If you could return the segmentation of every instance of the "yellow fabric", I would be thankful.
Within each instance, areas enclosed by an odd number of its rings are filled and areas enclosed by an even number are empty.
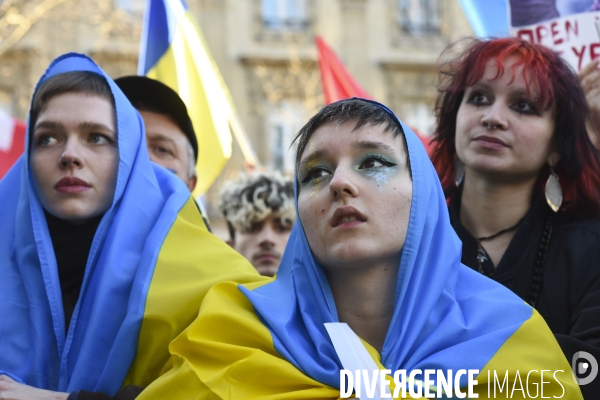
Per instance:
[[[124,383],[146,386],[158,377],[163,369],[170,369],[168,347],[170,342],[178,335],[197,317],[200,304],[210,288],[217,283],[229,280],[242,283],[260,281],[267,279],[260,276],[248,261],[208,231],[191,196],[187,203],[180,211],[176,220],[170,230],[160,251],[148,293],[139,339],[137,354]]]
[[[478,383],[474,389],[474,393],[478,394],[480,399],[494,398],[499,399],[520,399],[541,398],[540,383],[542,378],[541,369],[552,372],[544,372],[544,396],[548,398],[559,398],[573,400],[584,400],[581,391],[572,376],[571,367],[565,357],[556,357],[563,353],[544,320],[537,311],[533,310],[532,317],[528,320],[507,340],[476,378]],[[380,362],[380,356],[377,350],[361,339],[367,350],[381,370],[385,369]],[[501,385],[507,375],[507,381],[501,392],[498,382],[494,393],[494,370]],[[392,376],[387,376],[390,383],[390,390],[393,394],[395,387]],[[561,382],[559,386],[552,374],[560,369],[565,372],[556,374],[556,379]],[[527,385],[527,375],[530,371],[537,371],[529,374],[529,385]],[[466,392],[466,388],[462,388],[461,392]],[[518,364],[518,370],[513,367]],[[546,349],[541,353],[540,348]]]
[[[250,303],[234,282],[226,282],[215,286],[204,299],[198,319],[171,344],[172,368],[140,394],[139,400],[172,398],[181,399],[338,399],[340,394],[339,389],[327,386],[305,375],[275,351],[271,334],[256,315]],[[524,323],[503,346],[479,374],[475,390],[481,400],[488,398],[488,370],[502,372],[509,371],[510,393],[505,388],[503,393],[497,392],[497,398],[528,398],[520,391],[511,391],[517,372],[514,366],[518,366],[524,387],[527,374],[530,370],[564,370],[565,374],[557,374],[565,392],[562,398],[572,400],[582,399],[581,392],[571,376],[570,366],[564,357],[556,357],[563,353],[542,318],[534,311],[532,318]],[[564,391],[553,379],[551,374],[545,373],[544,396],[560,396]],[[540,382],[540,373],[530,373],[529,390],[531,395],[535,395],[535,384]],[[379,367],[383,369],[378,352],[363,340],[364,345]],[[252,289],[265,284],[267,280],[243,286]],[[389,377],[391,394],[394,390],[393,378]],[[540,347],[548,350],[540,353]],[[489,386],[493,397],[493,386]],[[490,377],[494,379],[493,371]]]
[[[193,193],[195,197],[204,194],[221,171],[227,160],[231,157],[232,141],[230,123],[235,114],[233,103],[227,88],[210,53],[199,28],[194,21],[192,14],[188,11],[179,16],[176,32],[168,50],[152,69],[147,73],[148,77],[161,81],[178,93],[186,105],[198,139],[199,153],[196,169],[197,173],[197,185]]]
[[[479,398],[488,398],[488,372],[490,372],[490,397],[493,398],[494,370],[500,381],[502,381],[508,369],[508,384],[511,391],[505,390],[500,394],[497,385],[495,398],[502,399],[524,399],[535,398],[536,386],[538,391],[541,380],[541,370],[551,370],[544,373],[544,386],[544,397],[574,400],[584,399],[580,390],[573,378],[570,364],[565,357],[556,357],[563,353],[546,323],[536,310],[533,311],[532,317],[523,324],[505,343],[480,373],[477,379],[478,383],[475,392],[480,394]],[[561,370],[565,373],[557,373],[556,377],[564,388],[564,396],[563,390],[551,374],[556,370]],[[538,370],[529,375],[529,396],[527,395],[526,382],[528,372]],[[519,377],[525,392],[520,391]],[[516,369],[510,367],[518,365],[518,378]],[[539,391],[537,397],[541,398]],[[515,385],[516,391],[512,390]]]
[[[263,399],[267,400],[284,399],[339,399],[339,389],[328,387],[303,374],[274,350],[271,334],[258,318],[252,306],[235,283],[225,282],[214,287],[205,298],[199,318],[170,345],[173,363],[173,368],[143,391],[137,399]],[[245,286],[251,288],[258,287],[267,281]]]

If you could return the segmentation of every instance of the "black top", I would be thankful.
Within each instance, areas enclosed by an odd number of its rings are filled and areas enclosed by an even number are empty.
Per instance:
[[[94,218],[81,225],[74,225],[64,220],[57,218],[45,211],[46,219],[55,254],[62,295],[66,331],[68,330],[73,312],[79,297],[89,253],[96,230],[103,215]]]
[[[600,219],[571,215],[562,212],[554,213],[546,203],[542,195],[535,195],[532,201],[532,205],[522,221],[496,269],[488,258],[482,264],[484,274],[504,285],[527,302],[531,300],[534,269],[544,228],[550,218],[552,226],[552,232],[545,256],[542,273],[542,281],[536,308],[555,335],[570,364],[575,353],[582,351],[590,353],[600,364]],[[460,206],[462,189],[458,189],[452,196],[449,208],[451,222],[463,244],[462,263],[476,270],[480,267],[477,258],[477,241],[460,222]],[[600,371],[598,376],[592,383],[581,387],[585,399],[596,399],[600,390]],[[579,377],[588,376],[589,371]]]
[[[94,218],[81,225],[74,225],[64,220],[55,217],[45,211],[45,215],[55,254],[62,296],[66,330],[68,330],[74,309],[78,300],[90,251],[97,228],[102,218],[102,215]],[[137,386],[129,385],[119,391],[114,397],[100,392],[94,392],[78,391],[70,393],[67,400],[126,400],[135,399],[144,388]]]

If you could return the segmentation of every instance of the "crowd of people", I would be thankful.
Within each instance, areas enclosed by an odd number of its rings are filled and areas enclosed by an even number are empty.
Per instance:
[[[340,370],[478,370],[475,392],[484,399],[497,372],[524,387],[509,398],[527,398],[542,385],[545,397],[594,400],[600,392],[600,378],[579,386],[573,376],[578,355],[583,352],[600,361],[600,155],[596,147],[600,130],[600,69],[595,61],[577,75],[553,50],[514,38],[473,40],[456,55],[451,47],[441,59],[433,150],[429,156],[417,135],[383,104],[356,97],[325,106],[298,131],[294,178],[267,171],[245,174],[223,186],[220,208],[227,223],[229,239],[225,242],[212,235],[208,221],[191,194],[196,182],[195,163],[202,154],[185,104],[169,86],[145,77],[131,76],[112,79],[88,57],[71,53],[54,60],[36,86],[29,111],[25,154],[0,182],[0,399],[307,399],[340,398]],[[561,372],[548,381],[543,371]],[[458,380],[466,388],[467,375]]]

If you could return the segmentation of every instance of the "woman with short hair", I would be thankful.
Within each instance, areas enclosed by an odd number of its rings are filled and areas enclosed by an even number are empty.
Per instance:
[[[139,399],[313,399],[338,398],[342,395],[341,370],[366,370],[371,378],[374,370],[384,370],[388,377],[403,369],[408,377],[412,371],[439,370],[453,381],[450,397],[478,393],[481,398],[493,397],[488,390],[499,375],[521,388],[511,393],[511,398],[527,398],[536,392],[541,378],[544,382],[544,395],[580,400],[581,394],[572,377],[570,367],[550,331],[538,313],[507,289],[460,264],[461,245],[450,224],[445,199],[435,171],[419,138],[383,104],[352,98],[326,106],[299,131],[295,187],[298,214],[276,278],[268,282],[245,285],[225,283],[214,286],[206,297],[197,320],[171,344],[172,368],[143,392]],[[476,370],[470,391],[467,375],[452,375],[460,370]],[[404,390],[424,394],[421,382],[415,382],[416,389],[408,383]],[[552,370],[557,378],[550,379],[540,370]],[[368,394],[362,384],[361,399]],[[439,397],[447,388],[438,387]],[[357,385],[353,394],[360,397]],[[400,386],[395,397],[403,394]],[[426,379],[417,373],[417,381]],[[390,392],[397,390],[392,382]]]
[[[120,399],[132,398],[142,389],[125,385],[146,386],[159,376],[168,359],[168,345],[196,316],[201,302],[209,287],[223,280],[249,282],[261,279],[250,264],[208,231],[194,201],[185,185],[169,171],[150,162],[145,144],[142,119],[117,86],[92,60],[83,55],[67,54],[54,61],[42,77],[34,93],[28,124],[25,153],[0,182],[0,337],[0,398],[93,399],[119,394]]]
[[[581,350],[600,360],[600,167],[600,156],[588,137],[586,126],[588,111],[585,96],[576,75],[561,57],[546,47],[513,38],[488,40],[474,40],[457,56],[442,64],[440,92],[437,103],[437,127],[435,139],[438,143],[433,159],[449,202],[451,221],[463,244],[462,263],[503,284],[539,311],[556,337],[568,360],[576,361]],[[585,396],[593,399],[600,388],[600,378],[582,387]]]

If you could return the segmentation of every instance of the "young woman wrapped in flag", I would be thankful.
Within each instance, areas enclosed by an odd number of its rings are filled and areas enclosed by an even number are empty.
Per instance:
[[[146,386],[160,375],[169,359],[168,344],[196,317],[202,300],[210,287],[218,282],[229,280],[245,283],[261,280],[249,263],[209,232],[187,187],[171,172],[149,161],[142,119],[117,86],[93,61],[83,55],[66,54],[52,63],[36,87],[29,116],[25,154],[0,182],[0,330],[0,397],[7,398],[76,398],[85,399],[89,391],[114,395],[125,385]]]
[[[391,376],[402,369],[407,375],[416,370],[478,371],[473,392],[486,399],[496,377],[510,382],[511,393],[496,393],[499,397],[529,398],[544,380],[544,395],[580,400],[581,396],[567,360],[542,318],[535,310],[504,287],[460,264],[461,244],[450,224],[446,202],[436,173],[418,137],[388,109],[377,102],[349,98],[323,108],[299,131],[295,182],[298,215],[275,281],[246,284],[224,283],[214,286],[206,297],[197,320],[171,344],[172,368],[143,392],[139,399],[310,399],[339,398],[342,393],[340,370],[385,370]],[[461,391],[466,392],[469,378],[465,374],[457,381]],[[548,378],[550,369],[557,379]]]

